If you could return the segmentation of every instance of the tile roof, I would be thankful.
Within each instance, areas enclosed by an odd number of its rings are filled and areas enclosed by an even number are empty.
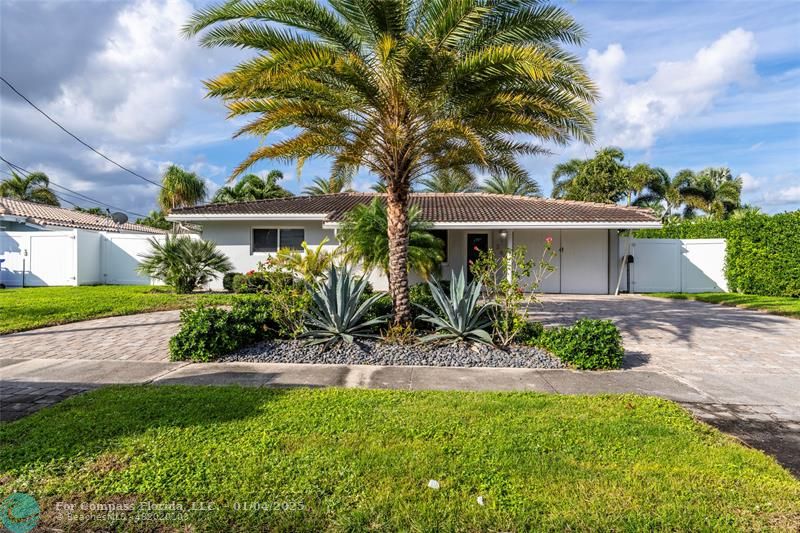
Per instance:
[[[424,219],[433,223],[491,223],[659,223],[658,218],[648,209],[607,204],[483,193],[411,193],[410,204],[420,208]],[[221,203],[176,209],[171,213],[189,221],[194,214],[198,217],[232,215],[320,215],[328,222],[340,222],[354,206],[367,203],[376,197],[385,198],[385,194],[371,193],[340,193],[315,196],[304,196],[233,203]]]
[[[48,205],[9,198],[0,198],[0,215],[7,215],[23,217],[29,222],[37,225],[62,227],[113,232],[130,232],[162,234],[166,231],[139,224],[127,223],[120,225],[113,223],[110,218]]]

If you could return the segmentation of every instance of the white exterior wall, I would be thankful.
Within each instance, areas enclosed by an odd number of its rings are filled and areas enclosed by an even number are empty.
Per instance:
[[[108,233],[104,232],[102,236],[101,249],[101,259],[100,263],[102,272],[101,280],[103,284],[118,285],[139,285],[162,284],[150,278],[139,274],[136,270],[142,259],[142,255],[148,253],[151,249],[150,239],[154,238],[161,242],[166,239],[166,235]]]
[[[305,241],[310,247],[317,247],[326,236],[328,241],[324,248],[332,251],[339,245],[333,230],[323,229],[321,221],[226,221],[214,222],[203,221],[202,239],[215,242],[218,250],[224,253],[234,265],[234,272],[243,273],[256,268],[259,262],[275,254],[267,253],[252,252],[252,228],[303,228]],[[213,289],[222,289],[222,282],[221,278],[214,281],[209,285]]]

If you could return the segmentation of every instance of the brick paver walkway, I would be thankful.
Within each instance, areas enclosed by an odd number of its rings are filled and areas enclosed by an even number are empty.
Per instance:
[[[19,359],[73,359],[163,361],[168,360],[168,341],[179,329],[179,311],[160,312],[96,319],[0,336],[0,359],[10,358]]]

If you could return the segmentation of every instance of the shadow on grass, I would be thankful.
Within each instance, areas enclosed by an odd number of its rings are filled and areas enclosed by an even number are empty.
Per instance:
[[[275,389],[259,389],[236,386],[212,387],[208,388],[178,385],[161,387],[132,385],[128,386],[111,386],[76,396],[17,421],[0,425],[0,470],[21,472],[34,464],[94,454],[104,450],[120,439],[163,427],[184,428],[195,426],[209,426],[250,418],[257,415],[266,403],[280,400],[288,392],[287,387]],[[81,384],[58,384],[75,389]]]

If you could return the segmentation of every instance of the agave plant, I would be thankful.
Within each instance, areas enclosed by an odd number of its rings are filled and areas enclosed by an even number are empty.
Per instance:
[[[307,331],[301,336],[309,339],[308,344],[331,344],[342,340],[348,343],[353,343],[355,337],[369,338],[378,336],[370,333],[372,327],[386,322],[388,314],[365,321],[366,315],[374,303],[384,295],[377,292],[361,302],[361,297],[368,285],[367,280],[362,277],[358,279],[354,278],[348,268],[331,266],[325,279],[309,287],[312,298],[312,304],[305,316]]]
[[[419,318],[432,324],[436,329],[435,333],[419,339],[423,342],[441,341],[452,342],[464,341],[469,342],[476,342],[492,345],[493,341],[486,328],[491,326],[491,321],[487,314],[488,309],[495,304],[490,303],[481,307],[476,307],[481,293],[482,285],[477,279],[467,284],[465,272],[461,271],[450,283],[449,295],[435,279],[428,282],[431,294],[441,312],[438,314],[423,306],[414,304],[424,312]]]

